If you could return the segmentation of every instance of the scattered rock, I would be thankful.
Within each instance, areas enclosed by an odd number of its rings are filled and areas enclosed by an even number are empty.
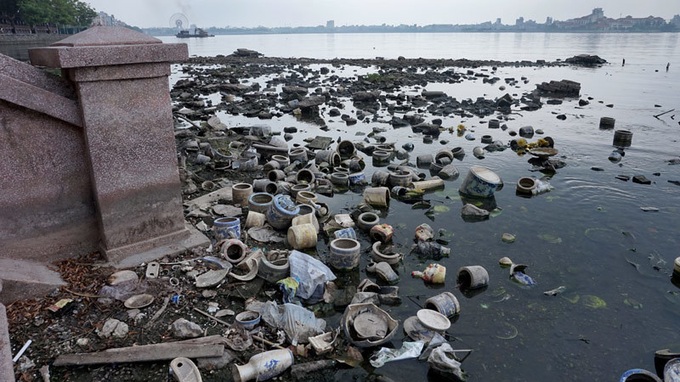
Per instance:
[[[170,328],[174,337],[177,338],[195,338],[201,336],[203,333],[203,329],[197,324],[187,320],[183,318],[179,318],[171,324]]]
[[[115,338],[123,338],[128,334],[129,328],[127,324],[118,320],[113,318],[108,318],[110,319],[106,320],[101,329],[96,330],[97,335],[101,338],[108,338],[112,336]]]

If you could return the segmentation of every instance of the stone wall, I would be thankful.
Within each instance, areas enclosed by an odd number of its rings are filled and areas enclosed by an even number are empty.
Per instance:
[[[85,142],[75,95],[69,83],[56,76],[5,56],[0,57],[0,123],[0,197],[0,257],[36,260],[48,258],[52,261],[97,250],[98,231],[88,166],[85,154]]]

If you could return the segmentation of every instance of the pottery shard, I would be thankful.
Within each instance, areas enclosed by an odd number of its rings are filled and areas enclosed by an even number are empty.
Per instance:
[[[216,285],[220,283],[227,275],[230,269],[221,269],[219,270],[211,270],[202,274],[196,278],[196,287],[200,288],[211,287]]]
[[[463,217],[483,219],[489,217],[489,212],[476,206],[472,204],[465,204],[461,210],[461,214]]]
[[[174,337],[179,338],[195,338],[201,336],[204,330],[197,324],[187,320],[183,318],[179,318],[171,324],[170,328],[172,331]]]

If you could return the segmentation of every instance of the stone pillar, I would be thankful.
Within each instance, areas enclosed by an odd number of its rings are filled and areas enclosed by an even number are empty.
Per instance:
[[[102,250],[110,262],[118,263],[128,257],[184,240],[189,236],[182,210],[181,187],[178,172],[168,80],[171,62],[184,61],[188,56],[187,44],[164,44],[156,38],[122,27],[97,26],[53,44],[49,47],[30,50],[29,54],[32,64],[62,69],[62,75],[74,83],[81,111],[94,198],[96,202]]]

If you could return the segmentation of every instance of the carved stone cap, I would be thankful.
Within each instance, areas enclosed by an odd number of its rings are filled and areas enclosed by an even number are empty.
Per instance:
[[[29,49],[29,57],[33,65],[37,65],[55,68],[73,68],[148,63],[173,62],[185,61],[188,57],[188,49],[186,44],[165,44],[158,39],[125,27],[107,26],[94,26],[84,31],[54,43],[50,47]]]

